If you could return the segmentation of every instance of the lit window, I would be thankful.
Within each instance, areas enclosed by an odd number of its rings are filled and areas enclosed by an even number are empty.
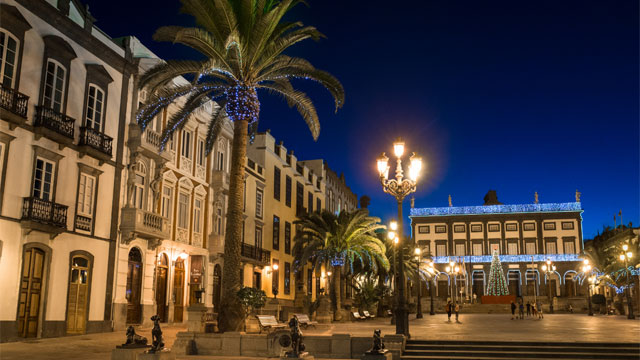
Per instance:
[[[556,248],[556,242],[554,241],[548,241],[546,244],[546,254],[555,254],[557,253]]]
[[[193,231],[197,233],[201,233],[202,231],[201,225],[202,205],[202,200],[198,198],[196,198],[194,202],[194,226]]]
[[[565,241],[564,244],[564,253],[567,254],[574,254],[575,252],[575,245],[573,241]]]
[[[509,242],[507,245],[508,254],[511,255],[517,255],[518,253],[518,247],[516,242]]]
[[[189,194],[180,191],[178,201],[178,227],[185,229],[188,228],[189,221],[188,217],[189,199]]]
[[[465,256],[465,244],[456,244],[455,249],[455,255],[458,256]]]
[[[481,243],[474,243],[473,246],[473,255],[478,256],[483,255],[483,247]]]

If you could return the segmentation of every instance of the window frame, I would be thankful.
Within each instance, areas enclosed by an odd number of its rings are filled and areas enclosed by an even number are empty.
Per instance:
[[[189,229],[190,217],[190,210],[189,212],[191,197],[191,193],[180,189],[178,192],[177,214],[176,219],[176,227],[182,229]],[[184,210],[185,211],[181,212],[182,200],[183,196],[186,197],[186,202],[184,206]],[[183,221],[185,226],[182,226]],[[184,220],[182,217],[184,214]]]
[[[280,201],[281,195],[281,172],[280,168],[276,165],[274,165],[274,199],[278,201]]]
[[[496,224],[495,223],[491,224],[487,224],[487,232],[499,232],[501,231],[501,227],[500,224]]]
[[[556,222],[554,221],[550,221],[546,222],[543,222],[543,230],[548,231],[552,231],[556,230]]]
[[[0,33],[5,35],[5,42],[0,43],[0,47],[2,47],[2,50],[0,54],[0,85],[7,87],[4,83],[5,79],[6,65],[6,55],[8,51],[8,46],[9,40],[13,40],[15,42],[15,46],[14,63],[12,64],[13,68],[11,80],[11,83],[8,87],[12,89],[17,89],[18,77],[18,69],[21,58],[22,43],[21,40],[10,31],[4,28],[0,28]]]
[[[161,201],[161,216],[162,216],[170,220],[173,218],[173,200],[175,196],[175,184],[166,181],[162,186]],[[170,193],[166,195],[165,190],[169,189]]]
[[[527,222],[522,224],[523,231],[535,231],[536,229],[536,223],[534,222]]]
[[[290,208],[292,207],[292,179],[289,175],[285,175],[285,205]]]
[[[202,234],[203,230],[202,218],[203,214],[203,205],[204,201],[200,196],[195,196],[193,204],[193,232],[195,233]],[[199,202],[199,207],[198,205]]]
[[[464,224],[456,224],[452,227],[454,227],[454,233],[465,233],[466,231],[466,225]]]
[[[263,218],[264,212],[264,192],[262,188],[258,187],[256,187],[255,204],[255,214],[256,218],[261,219]]]
[[[62,64],[59,61],[49,57],[46,62],[43,76],[42,95],[42,100],[41,105],[46,108],[62,114],[66,114],[66,99],[68,87],[68,69]],[[59,109],[54,108],[56,104],[55,100],[58,82],[58,71],[60,70],[64,71],[61,81],[62,83],[59,90],[61,93],[60,98]],[[50,100],[49,98],[50,104],[47,104],[47,89],[48,85],[47,81],[52,73],[52,82],[50,85],[51,89]],[[54,65],[53,73],[49,72],[49,64]]]
[[[429,234],[430,232],[430,226],[428,225],[418,225],[418,234]]]
[[[192,142],[193,135],[191,131],[187,129],[183,129],[182,132],[181,137],[182,135],[181,142],[181,149],[180,153],[181,157],[191,160],[192,160],[193,152],[192,146],[193,140]],[[186,151],[186,156],[185,154]]]
[[[435,230],[435,233],[447,233],[447,226],[445,225],[436,225],[434,226]]]
[[[561,222],[561,229],[564,230],[573,230],[575,229],[575,225],[573,221],[565,221]],[[564,226],[568,225],[571,227],[566,227]]]
[[[287,221],[285,221],[284,234],[284,248],[285,254],[291,254],[291,223]]]
[[[273,219],[272,240],[272,249],[277,251],[280,247],[280,220],[279,216],[275,215],[273,215]]]
[[[55,202],[55,188],[56,182],[57,163],[46,158],[41,156],[36,156],[33,173],[33,181],[31,191],[31,195],[32,197],[51,202]],[[51,165],[50,174],[51,179],[50,179],[48,196],[45,199],[43,196],[45,192],[44,187],[45,187],[46,167],[47,163]],[[38,163],[39,161],[43,164],[41,179],[38,179]],[[40,195],[36,195],[36,182],[39,181],[40,185],[38,189]]]

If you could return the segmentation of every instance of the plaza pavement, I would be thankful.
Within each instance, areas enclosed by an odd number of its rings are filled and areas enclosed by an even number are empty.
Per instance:
[[[461,323],[448,323],[446,315],[440,314],[431,316],[426,313],[423,319],[417,319],[412,315],[410,319],[411,334],[413,339],[462,340],[592,342],[640,342],[640,320],[629,320],[624,316],[613,316],[599,315],[591,317],[584,314],[545,314],[545,318],[541,320],[526,319],[522,320],[510,320],[510,314],[461,314],[460,319]],[[124,330],[119,332],[71,336],[59,338],[37,339],[18,342],[0,344],[0,360],[52,360],[56,359],[83,360],[109,360],[111,351],[115,346],[124,342],[125,338]],[[388,318],[360,322],[320,325],[315,329],[311,328],[302,332],[309,335],[314,334],[350,333],[356,336],[371,336],[374,329],[381,329],[383,334],[395,334],[395,326],[389,324]],[[185,331],[184,327],[174,326],[163,326],[163,332],[168,348],[175,341],[177,331]],[[177,358],[181,360],[212,359],[246,360],[250,358],[242,357],[210,357],[189,356]],[[151,339],[151,328],[137,330],[138,333]]]

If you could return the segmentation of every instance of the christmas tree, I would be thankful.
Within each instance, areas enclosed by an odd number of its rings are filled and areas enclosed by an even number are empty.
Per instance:
[[[507,284],[499,258],[497,251],[494,251],[490,270],[488,287],[487,288],[487,295],[496,296],[509,295],[509,292]]]

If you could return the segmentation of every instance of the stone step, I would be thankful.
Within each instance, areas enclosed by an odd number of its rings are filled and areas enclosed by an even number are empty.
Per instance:
[[[468,351],[432,350],[427,352],[417,351],[407,351],[403,352],[402,359],[420,359],[433,357],[444,358],[462,359],[475,358],[508,359],[566,359],[570,358],[583,359],[598,359],[621,360],[638,360],[638,354],[598,353],[571,351],[573,352],[550,352],[512,351]]]
[[[543,352],[581,352],[585,351],[585,347],[575,346],[561,346],[557,345],[551,346],[535,346],[513,345],[473,345],[453,344],[449,345],[427,344],[407,344],[404,351],[423,351],[425,352],[434,350],[473,351],[520,351]],[[631,346],[627,347],[588,347],[588,352],[593,353],[623,353],[638,354],[640,350],[638,346]]]

